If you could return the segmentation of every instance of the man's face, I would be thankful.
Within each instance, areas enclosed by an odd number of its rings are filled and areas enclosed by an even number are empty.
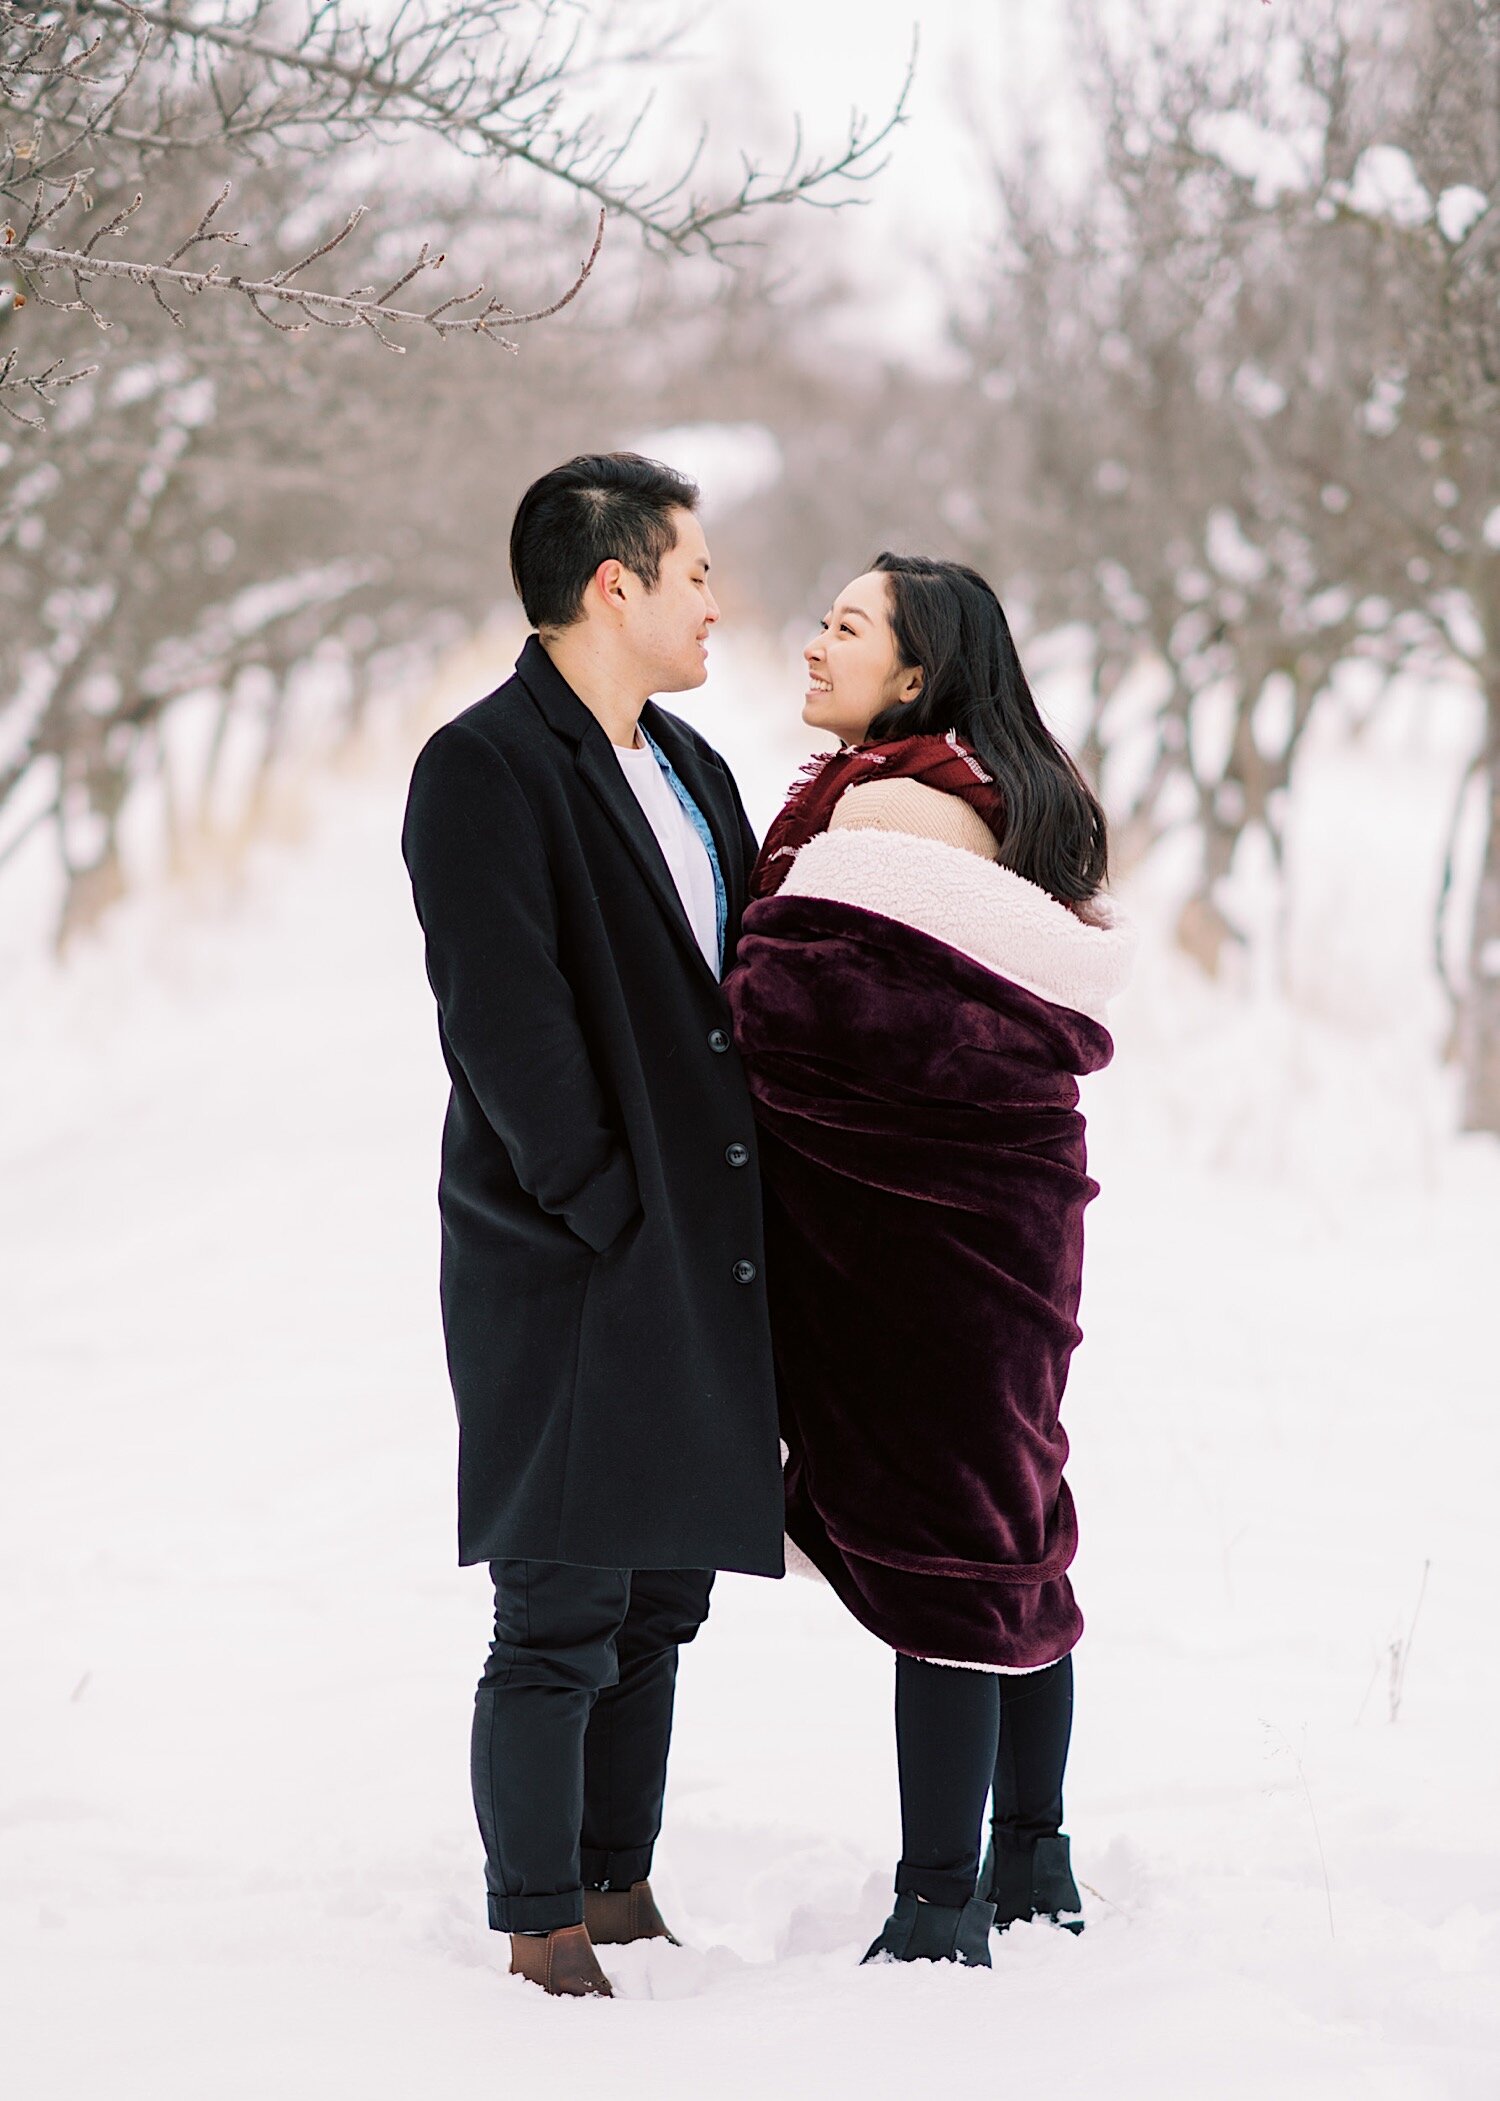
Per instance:
[[[677,530],[676,543],[662,559],[658,584],[650,591],[630,577],[636,588],[629,593],[625,635],[640,660],[643,688],[650,692],[679,692],[699,687],[707,677],[707,636],[721,615],[708,582],[710,562],[700,520],[690,511],[678,509],[671,514]]]

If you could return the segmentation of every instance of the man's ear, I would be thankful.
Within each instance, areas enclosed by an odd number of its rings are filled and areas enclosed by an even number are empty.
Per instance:
[[[626,594],[622,584],[626,573],[624,566],[618,559],[610,558],[600,564],[595,572],[593,580],[607,606],[622,610],[626,602]]]

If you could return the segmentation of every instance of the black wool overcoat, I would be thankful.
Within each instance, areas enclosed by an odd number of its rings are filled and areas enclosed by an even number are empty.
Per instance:
[[[459,1560],[523,1557],[601,1566],[722,1568],[776,1576],[782,1572],[783,1505],[754,1121],[722,987],[700,951],[655,838],[604,731],[532,637],[507,683],[436,732],[416,761],[402,834],[451,1083],[439,1188],[443,1328],[460,1425]],[[649,702],[641,718],[700,807],[714,837],[727,888],[726,971],[732,958],[756,844],[732,777],[719,755],[688,725]]]

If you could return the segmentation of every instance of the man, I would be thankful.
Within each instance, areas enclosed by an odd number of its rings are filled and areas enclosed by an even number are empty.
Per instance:
[[[756,843],[728,768],[706,741],[649,698],[702,685],[716,608],[694,484],[653,461],[615,453],[572,459],[527,490],[512,527],[511,572],[534,633],[505,684],[434,734],[414,769],[403,837],[452,1086],[440,1176],[443,1323],[460,1425],[460,1562],[488,1561],[495,1586],[495,1640],[476,1697],[471,1762],[492,1926],[511,1934],[512,1970],[561,1995],[610,1994],[593,1945],[667,1935],[647,1880],[663,1797],[678,1649],[705,1619],[715,1569],[782,1574],[782,1498],[753,1121],[720,980],[732,957]]]

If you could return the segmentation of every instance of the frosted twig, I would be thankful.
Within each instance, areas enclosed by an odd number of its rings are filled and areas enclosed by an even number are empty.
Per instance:
[[[1108,1908],[1119,1913],[1123,1916],[1129,1916],[1124,1907],[1106,1896],[1093,1885],[1079,1877],[1079,1887],[1087,1892]]]
[[[219,241],[229,244],[241,244],[241,237],[236,233],[211,229],[211,223],[231,194],[232,185],[227,181],[217,196],[204,211],[192,233],[165,258],[167,267],[175,266],[192,247],[204,242]]]
[[[430,309],[401,308],[363,289],[345,295],[319,291],[289,282],[300,270],[334,250],[359,224],[364,208],[353,213],[340,231],[286,269],[260,279],[222,273],[217,263],[204,270],[183,270],[169,264],[103,257],[91,251],[102,233],[118,233],[131,208],[119,214],[83,249],[57,249],[17,238],[13,226],[0,231],[0,252],[35,286],[59,272],[72,276],[76,295],[72,301],[46,301],[65,310],[90,312],[101,326],[108,326],[81,291],[85,281],[125,281],[152,291],[164,307],[166,290],[192,297],[205,292],[230,293],[243,298],[260,318],[283,333],[301,333],[315,320],[334,326],[370,328],[391,349],[401,348],[382,334],[380,326],[425,326],[444,339],[458,333],[479,334],[513,351],[519,346],[497,331],[549,319],[576,298],[594,269],[602,244],[606,215],[601,211],[592,247],[571,284],[558,299],[541,308],[520,313],[492,296],[478,312],[458,313],[485,294],[483,283]],[[422,273],[442,266],[445,254],[429,255],[425,248],[419,258],[389,290],[393,293]],[[205,232],[222,194],[177,254],[201,239],[235,239],[232,235]],[[284,323],[265,310],[268,304],[295,308],[303,318]]]
[[[1336,1934],[1330,1882],[1319,1823],[1301,1757],[1283,1731],[1275,1725],[1263,1722],[1262,1726],[1272,1730],[1285,1747],[1293,1762],[1299,1784],[1306,1802],[1313,1831],[1324,1889],[1331,1938],[1336,1938]]]
[[[679,174],[652,195],[644,184],[616,178],[643,111],[611,141],[586,121],[559,125],[559,95],[594,68],[578,54],[577,28],[542,59],[543,34],[561,13],[555,0],[542,0],[537,32],[523,53],[502,45],[498,61],[481,62],[477,50],[500,27],[497,0],[465,0],[445,14],[404,20],[404,8],[376,34],[367,23],[345,21],[334,4],[315,7],[298,33],[283,37],[256,33],[265,10],[252,7],[246,25],[204,19],[172,6],[136,6],[129,0],[91,0],[92,17],[129,25],[147,47],[195,46],[217,95],[213,53],[253,66],[265,79],[298,82],[222,110],[219,138],[315,132],[327,138],[401,127],[435,132],[465,153],[523,163],[548,180],[573,189],[670,249],[722,252],[725,225],[765,206],[804,203],[827,209],[847,200],[838,185],[865,183],[885,165],[882,150],[903,121],[915,71],[916,39],[894,107],[877,124],[855,113],[840,151],[805,161],[800,125],[785,166],[772,175],[747,158],[738,187],[716,201],[689,193],[699,147]],[[184,138],[178,126],[116,122],[120,96],[84,119],[83,133],[166,152],[211,141]],[[669,37],[646,49],[611,53],[615,65],[657,56]]]
[[[24,414],[4,399],[5,390],[28,392],[49,406],[54,404],[58,392],[94,374],[99,368],[92,365],[69,372],[61,371],[66,359],[59,359],[35,374],[18,371],[19,351],[13,347],[0,362],[0,411],[12,421],[34,429],[45,428],[42,419]]]
[[[1404,1680],[1415,1630],[1425,1596],[1431,1562],[1429,1558],[1424,1562],[1417,1600],[1405,1638],[1397,1637],[1389,1646],[1390,1673],[1388,1709],[1390,1722],[1394,1723],[1398,1720],[1404,1689]]]

